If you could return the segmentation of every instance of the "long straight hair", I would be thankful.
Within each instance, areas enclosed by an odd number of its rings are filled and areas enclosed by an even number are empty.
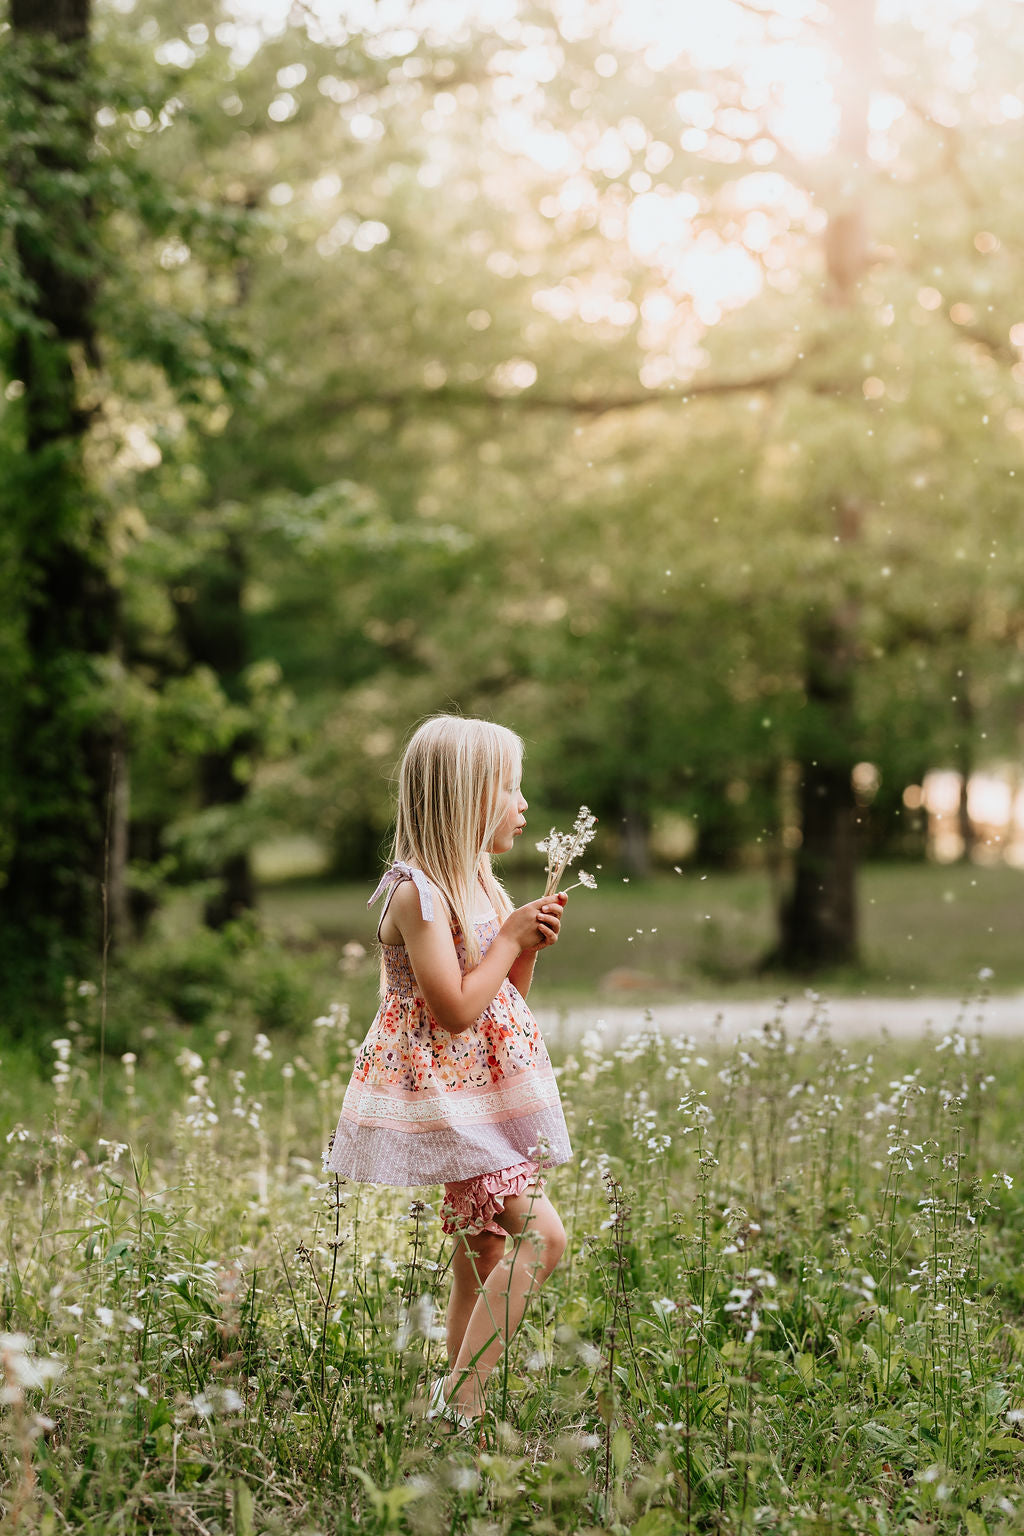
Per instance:
[[[507,812],[507,794],[519,784],[524,746],[520,737],[506,727],[479,719],[442,714],[424,721],[412,735],[400,765],[398,807],[392,858],[420,867],[443,895],[454,927],[463,938],[469,968],[478,964],[481,952],[474,922],[478,886],[482,886],[502,922],[514,907],[494,872],[488,850]]]

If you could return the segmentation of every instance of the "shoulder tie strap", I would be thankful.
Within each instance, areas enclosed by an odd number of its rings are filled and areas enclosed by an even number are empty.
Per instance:
[[[372,896],[367,901],[368,908],[387,891],[392,889],[403,880],[411,879],[418,891],[421,913],[424,921],[433,921],[434,915],[433,895],[427,878],[423,871],[404,862],[398,861],[385,872]]]

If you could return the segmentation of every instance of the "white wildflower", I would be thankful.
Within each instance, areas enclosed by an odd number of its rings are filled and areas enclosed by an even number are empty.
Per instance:
[[[451,1466],[446,1475],[452,1488],[458,1492],[467,1493],[474,1491],[479,1483],[479,1474],[475,1467],[461,1466]]]
[[[21,1403],[26,1390],[42,1389],[62,1374],[65,1368],[63,1361],[53,1357],[38,1357],[30,1352],[32,1344],[27,1334],[2,1332],[0,1338],[0,1406]]]
[[[549,896],[556,892],[566,868],[579,856],[593,839],[597,819],[586,806],[581,806],[571,832],[564,835],[552,827],[547,838],[537,843],[538,850],[547,854],[546,872],[547,878],[544,895]]]

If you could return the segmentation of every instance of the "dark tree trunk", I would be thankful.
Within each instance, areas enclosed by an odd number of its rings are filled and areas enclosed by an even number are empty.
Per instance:
[[[977,840],[974,825],[970,816],[968,802],[970,778],[974,770],[974,735],[976,724],[968,679],[964,669],[959,669],[954,681],[953,698],[958,724],[957,767],[961,777],[961,783],[958,807],[958,823],[962,844],[961,860],[968,862],[972,860]]]
[[[105,846],[114,728],[101,696],[101,662],[114,652],[118,600],[111,580],[105,515],[85,476],[82,449],[90,414],[82,399],[79,376],[95,359],[93,316],[96,266],[88,191],[94,103],[88,85],[89,0],[11,0],[8,64],[19,84],[0,151],[4,172],[20,198],[13,245],[26,291],[21,322],[15,316],[10,371],[22,384],[23,453],[16,482],[0,490],[18,554],[25,672],[5,693],[3,727],[6,768],[3,847],[0,851],[0,982],[7,991],[55,987],[97,947],[102,921],[101,885],[112,851]]]
[[[856,613],[851,602],[831,613],[811,615],[804,632],[807,706],[806,727],[800,749],[799,803],[802,841],[795,855],[792,885],[781,904],[779,944],[767,963],[798,971],[859,962],[856,881],[858,860],[857,817],[851,777],[855,756],[852,748]],[[875,57],[874,0],[833,0],[834,49],[839,66],[836,82],[841,124],[824,246],[827,299],[838,308],[853,307],[869,257],[862,187],[867,160],[868,110]],[[840,486],[834,502],[838,539],[842,545],[858,538],[862,509],[857,495]]]
[[[631,878],[645,879],[650,871],[650,816],[639,795],[633,796],[625,795],[620,806],[620,862]]]
[[[209,554],[201,567],[192,572],[187,585],[195,595],[178,606],[180,630],[192,661],[209,667],[217,676],[228,697],[242,698],[242,675],[249,659],[243,600],[246,561],[240,539],[228,533],[220,550]],[[238,806],[248,794],[248,763],[255,745],[249,732],[239,733],[221,749],[205,755],[200,766],[200,792],[203,806]],[[221,886],[205,905],[206,924],[217,929],[256,905],[256,892],[248,849],[235,849],[225,854],[214,872]]]
[[[112,946],[118,947],[128,939],[131,929],[127,875],[130,813],[130,763],[124,729],[117,725],[111,747],[111,764],[109,780],[107,814],[107,834],[105,854],[105,908],[107,929]]]
[[[858,812],[852,787],[853,691],[852,636],[851,615],[827,615],[806,631],[807,654],[805,736],[801,752],[798,797],[802,841],[795,855],[792,887],[782,902],[780,943],[774,961],[789,970],[805,971],[857,962],[858,954],[856,876],[858,857]]]
[[[192,603],[179,605],[179,627],[191,660],[212,668],[229,698],[243,700],[242,674],[250,659],[248,633],[243,604],[247,560],[241,539],[230,531],[225,534],[223,545],[192,573],[188,582],[196,594]],[[258,745],[254,734],[246,730],[218,750],[205,755],[200,766],[200,792],[203,808],[218,806],[239,807],[248,796],[252,757]],[[204,905],[204,921],[215,930],[257,906],[257,891],[248,847],[238,847],[224,852],[212,872],[220,886]],[[235,266],[235,308],[242,308],[250,298],[252,275],[249,260],[240,257]],[[252,213],[259,205],[259,193],[250,189],[245,198],[245,209]]]
[[[332,844],[329,875],[335,878],[350,880],[366,878],[379,869],[383,855],[384,830],[364,819],[350,821],[340,817]]]
[[[696,818],[696,840],[693,860],[699,868],[733,869],[740,861],[748,834],[747,819],[740,806],[729,794],[730,785],[722,780],[702,786],[699,813]]]
[[[220,889],[204,903],[204,920],[209,927],[218,929],[256,906],[256,892],[249,853],[246,848],[224,854],[217,871]],[[206,755],[202,765],[202,788],[204,805],[238,805],[246,798],[247,782],[239,776],[237,761],[244,751],[245,743],[239,738],[227,752]]]

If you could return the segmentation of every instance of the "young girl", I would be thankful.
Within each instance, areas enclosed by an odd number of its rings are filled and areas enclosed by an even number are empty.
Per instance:
[[[529,1296],[551,1273],[566,1246],[563,1225],[545,1193],[540,1169],[564,1163],[572,1154],[553,1070],[535,1020],[526,1003],[538,952],[557,941],[565,894],[533,901],[515,910],[491,868],[491,855],[507,853],[525,826],[521,778],[522,741],[504,727],[479,720],[440,715],[418,727],[401,764],[393,861],[368,904],[388,892],[378,931],[382,955],[382,1005],[359,1051],[324,1167],[358,1181],[390,1185],[444,1184],[443,1230],[456,1238],[446,1331],[449,1373],[431,1389],[431,1408],[467,1425],[482,1413],[486,1379],[521,1321]]]

